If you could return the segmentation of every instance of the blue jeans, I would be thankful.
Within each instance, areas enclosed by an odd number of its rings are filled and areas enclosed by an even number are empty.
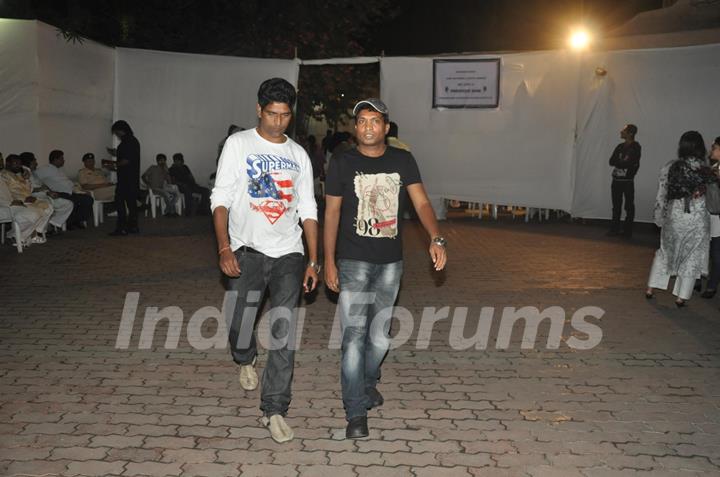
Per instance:
[[[292,253],[276,258],[269,257],[263,254],[244,251],[241,247],[235,253],[241,272],[240,276],[229,280],[229,289],[238,292],[237,302],[230,318],[229,335],[230,348],[233,359],[239,365],[251,364],[257,355],[257,342],[254,329],[258,313],[266,287],[270,289],[270,304],[272,309],[288,311],[292,314],[292,320],[284,319],[278,314],[277,321],[271,316],[271,346],[268,352],[267,361],[262,377],[261,408],[267,417],[277,414],[286,415],[291,399],[291,385],[294,367],[294,348],[286,345],[276,346],[276,339],[281,340],[295,334],[296,314],[304,272],[304,259],[301,253]]]
[[[341,259],[338,262],[338,277],[341,292],[338,303],[341,320],[342,341],[341,381],[343,402],[348,420],[360,416],[366,416],[369,403],[366,393],[366,389],[375,387],[380,377],[380,367],[388,351],[391,312],[399,290],[403,261],[385,264],[377,264],[355,260]]]

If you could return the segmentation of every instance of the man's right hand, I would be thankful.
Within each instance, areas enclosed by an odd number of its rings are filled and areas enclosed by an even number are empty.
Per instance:
[[[235,278],[240,276],[241,272],[237,259],[235,255],[231,249],[226,249],[220,254],[219,261],[219,265],[222,272],[231,277]]]
[[[324,280],[327,287],[333,291],[339,294],[339,288],[338,271],[335,263],[329,263],[326,261],[325,267]]]

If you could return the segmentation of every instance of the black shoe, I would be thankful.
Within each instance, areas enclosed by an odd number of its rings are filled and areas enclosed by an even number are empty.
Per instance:
[[[676,307],[679,308],[685,307],[687,303],[687,300],[679,299],[675,302]]]
[[[128,235],[128,231],[124,229],[118,229],[108,234],[110,236],[124,236]]]
[[[369,410],[380,406],[384,404],[384,399],[380,392],[376,388],[366,388],[366,393],[368,400],[368,405],[367,409]]]
[[[713,298],[715,295],[717,290],[707,289],[701,294],[701,296],[702,298],[709,299]]]
[[[367,437],[369,433],[367,425],[367,416],[358,416],[350,420],[346,428],[346,439],[354,439]]]
[[[650,300],[654,298],[654,294],[652,293],[647,293],[646,291],[645,296],[645,298],[648,300]]]

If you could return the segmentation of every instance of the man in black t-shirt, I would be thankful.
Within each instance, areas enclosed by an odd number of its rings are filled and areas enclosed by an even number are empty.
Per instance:
[[[380,375],[380,367],[389,347],[389,331],[393,305],[398,293],[402,271],[402,214],[408,194],[430,239],[429,252],[436,270],[443,269],[447,259],[444,239],[440,235],[435,215],[423,186],[416,162],[411,153],[384,144],[389,128],[388,108],[380,99],[373,98],[358,102],[353,110],[358,147],[343,152],[331,160],[326,179],[326,206],[324,232],[325,260],[325,282],[330,289],[341,294],[338,303],[341,318],[342,342],[341,384],[347,423],[346,438],[360,438],[368,435],[367,410],[382,404],[383,398],[376,388]]]
[[[112,134],[116,136],[120,142],[116,150],[108,147],[108,152],[117,158],[116,162],[104,161],[103,165],[114,169],[117,173],[117,183],[115,191],[115,204],[118,214],[116,229],[109,235],[116,236],[124,236],[130,233],[139,233],[137,200],[139,195],[140,165],[140,144],[128,123],[123,120],[117,120],[111,127]]]
[[[210,193],[209,189],[198,185],[195,180],[193,175],[188,166],[184,164],[184,157],[182,153],[175,153],[173,156],[173,166],[169,167],[169,172],[174,182],[178,187],[185,199],[185,215],[190,216],[194,208],[193,197],[193,193],[199,193],[201,197],[199,208],[199,213],[205,215],[210,213],[210,200],[209,202]]]
[[[624,142],[617,145],[610,158],[609,165],[613,166],[611,191],[612,205],[612,223],[608,235],[613,236],[623,234],[626,238],[631,238],[635,212],[634,197],[634,177],[638,171],[641,154],[641,145],[634,140],[637,133],[637,127],[632,124],[628,124],[621,130],[620,135]],[[624,228],[621,233],[620,226],[621,211],[624,197],[626,216]]]

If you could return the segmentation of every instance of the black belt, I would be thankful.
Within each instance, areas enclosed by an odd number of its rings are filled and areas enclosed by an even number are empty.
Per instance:
[[[243,245],[238,249],[243,252],[257,254],[262,254],[262,252],[260,252],[251,247]]]

